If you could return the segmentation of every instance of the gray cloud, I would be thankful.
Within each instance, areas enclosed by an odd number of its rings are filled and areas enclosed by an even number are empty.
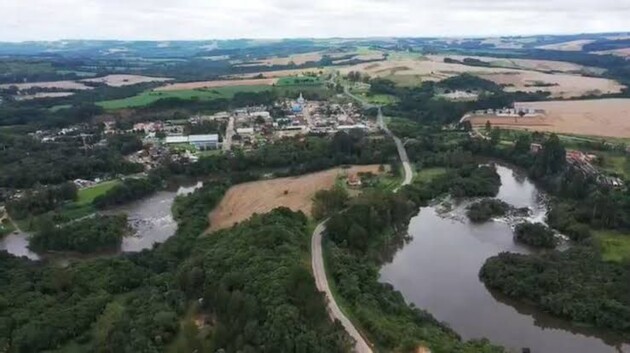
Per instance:
[[[182,0],[32,0],[26,1],[0,0],[0,41],[74,39],[149,39],[158,40],[193,39],[308,37],[425,36],[475,36],[554,33],[576,33],[630,30],[627,20],[630,16],[630,1],[626,0],[365,0]]]

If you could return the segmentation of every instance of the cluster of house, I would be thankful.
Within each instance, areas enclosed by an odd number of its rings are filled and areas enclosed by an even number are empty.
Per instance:
[[[598,157],[592,154],[587,154],[581,151],[569,150],[566,154],[567,163],[576,170],[586,176],[594,178],[599,184],[611,187],[622,187],[625,183],[619,178],[606,175],[603,173],[592,164]]]
[[[592,164],[597,160],[598,156],[594,154],[590,154],[575,150],[567,150],[566,155],[566,161],[571,168],[587,177],[593,177],[599,184],[615,188],[624,186],[623,180],[617,177],[607,175]],[[535,143],[530,144],[530,151],[535,154],[540,152],[543,148],[542,144]]]
[[[308,134],[328,134],[355,129],[368,130],[377,130],[376,124],[365,118],[360,107],[352,104],[336,104],[325,101],[307,102],[301,94],[297,99],[280,101],[273,106],[274,116],[269,112],[265,106],[256,106],[238,109],[228,112],[221,112],[210,115],[199,115],[193,116],[188,119],[178,120],[138,122],[123,132],[143,133],[146,144],[155,145],[161,145],[167,148],[179,145],[188,145],[197,150],[204,150],[221,149],[230,150],[232,146],[246,148],[255,147],[281,137]],[[208,121],[219,121],[227,130],[209,134],[186,134],[185,125],[201,124]],[[115,134],[121,132],[115,121],[104,121],[104,134]],[[149,166],[156,161],[148,151],[146,156],[133,156]],[[156,156],[161,153],[155,152]]]
[[[520,107],[519,108],[517,104],[515,108],[488,109],[484,110],[478,110],[471,113],[468,115],[473,117],[478,116],[484,116],[513,118],[524,117],[526,118],[531,117],[541,117],[546,115],[546,111],[541,109],[535,109],[524,107]]]

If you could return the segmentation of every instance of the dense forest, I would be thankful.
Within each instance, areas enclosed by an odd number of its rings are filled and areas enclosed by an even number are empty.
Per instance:
[[[120,149],[105,147],[83,148],[83,141],[79,136],[52,142],[41,142],[30,136],[24,136],[0,133],[0,164],[2,168],[0,175],[0,187],[17,188],[29,188],[36,184],[58,184],[79,178],[84,179],[92,179],[111,175],[136,173],[144,170],[142,166],[128,162],[124,159]]]
[[[557,240],[553,231],[543,224],[537,223],[523,222],[515,226],[514,235],[515,240],[524,244],[541,248],[554,248],[557,244]]]
[[[564,252],[554,252],[542,255],[523,255],[504,253],[489,259],[483,267],[480,273],[481,278],[487,286],[511,297],[530,302],[550,313],[576,322],[614,330],[627,334],[630,330],[630,266],[626,264],[603,262],[598,253],[589,248],[577,246]]]
[[[396,147],[392,141],[381,139],[371,139],[359,130],[354,130],[349,133],[339,132],[331,138],[314,137],[300,138],[287,138],[268,144],[248,153],[236,152],[233,156],[221,155],[201,158],[197,163],[186,165],[174,163],[170,165],[170,170],[174,173],[195,176],[201,176],[213,174],[229,174],[234,178],[239,175],[246,180],[256,179],[255,172],[268,172],[273,171],[275,176],[283,176],[298,175],[321,170],[345,164],[386,164],[396,155]]]
[[[97,216],[77,221],[65,226],[55,226],[51,221],[46,225],[39,225],[40,230],[31,237],[29,247],[36,251],[65,251],[85,253],[89,253],[102,251],[115,250],[120,246],[123,237],[128,230],[127,218],[126,215],[117,215],[113,216]]]
[[[9,200],[6,204],[6,208],[12,218],[19,220],[24,219],[32,215],[39,215],[55,209],[65,202],[77,199],[77,187],[71,182],[67,182],[62,184],[51,186],[41,186],[28,190],[19,198]]]
[[[226,189],[224,184],[208,183],[191,197],[204,202],[195,202],[178,214],[178,229],[176,235],[154,250],[140,253],[79,261],[64,268],[13,257],[5,252],[0,252],[0,341],[4,351],[11,352],[31,352],[46,351],[63,353],[70,352],[149,352],[164,351],[174,339],[179,330],[179,321],[184,315],[188,307],[188,300],[184,289],[177,285],[178,272],[177,267],[190,253],[198,237],[207,227],[207,214],[220,200]],[[177,203],[185,202],[186,198],[178,198]],[[192,349],[178,351],[193,353]]]
[[[466,214],[471,221],[476,223],[480,223],[485,222],[489,220],[494,217],[498,217],[505,216],[511,208],[509,204],[497,199],[483,199],[472,204],[468,206]]]
[[[101,209],[122,204],[145,197],[153,193],[161,187],[162,187],[162,181],[156,174],[151,174],[151,176],[147,178],[127,178],[103,194],[96,197],[93,201],[94,206]]]

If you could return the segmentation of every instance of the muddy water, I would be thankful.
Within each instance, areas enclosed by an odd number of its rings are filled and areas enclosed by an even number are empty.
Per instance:
[[[154,244],[162,243],[175,234],[177,225],[170,212],[176,195],[187,195],[203,185],[199,183],[193,186],[181,187],[175,191],[160,191],[149,197],[126,204],[103,212],[103,214],[127,214],[132,233],[124,238],[119,252],[136,252],[152,248]],[[28,233],[19,233],[11,234],[0,240],[0,250],[4,250],[16,256],[25,256],[32,260],[37,260],[44,256],[35,253],[28,249]],[[77,258],[77,256],[60,254],[56,254],[52,256],[56,262],[63,264],[65,260]],[[79,256],[83,258],[87,256]]]
[[[411,242],[395,255],[393,261],[381,268],[381,281],[391,283],[406,299],[431,313],[439,320],[447,323],[465,339],[485,337],[516,352],[525,347],[531,348],[531,353],[597,353],[630,352],[630,345],[620,344],[615,338],[587,329],[576,327],[539,312],[533,308],[510,301],[488,291],[478,277],[478,272],[486,259],[503,251],[526,253],[530,250],[514,242],[510,226],[517,220],[499,220],[479,225],[470,224],[465,216],[466,202],[445,213],[440,206],[422,208],[417,216],[411,220],[409,228]],[[498,170],[503,184],[497,197],[517,207],[528,207],[532,210],[531,221],[543,221],[546,210],[540,194],[532,183],[523,176],[506,167],[499,166]]]

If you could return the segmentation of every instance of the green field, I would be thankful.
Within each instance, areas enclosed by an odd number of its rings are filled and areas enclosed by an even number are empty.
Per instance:
[[[429,182],[438,177],[442,176],[446,174],[447,170],[446,168],[427,168],[416,172],[414,176],[414,181]]]
[[[595,231],[595,236],[601,248],[603,261],[620,262],[630,261],[630,234],[623,234],[612,231]]]
[[[166,91],[147,91],[132,97],[121,99],[98,102],[97,104],[108,110],[143,107],[153,103],[160,99],[171,98],[177,98],[187,100],[199,99],[200,100],[211,100],[221,98],[232,98],[237,92],[260,92],[270,90],[273,88],[267,85],[255,85],[253,86],[230,86],[204,89],[190,90]]]
[[[283,77],[278,80],[277,86],[286,86],[307,85],[305,86],[314,85],[321,85],[322,83],[321,78],[317,77],[303,76],[305,77]]]
[[[85,188],[78,191],[78,199],[76,203],[79,205],[84,205],[89,204],[97,197],[104,194],[115,186],[121,182],[118,180],[111,180],[113,181],[108,181],[95,185],[91,187]]]
[[[395,96],[384,94],[377,94],[373,95],[364,95],[368,102],[372,104],[383,105],[389,105],[398,102],[398,100]]]

